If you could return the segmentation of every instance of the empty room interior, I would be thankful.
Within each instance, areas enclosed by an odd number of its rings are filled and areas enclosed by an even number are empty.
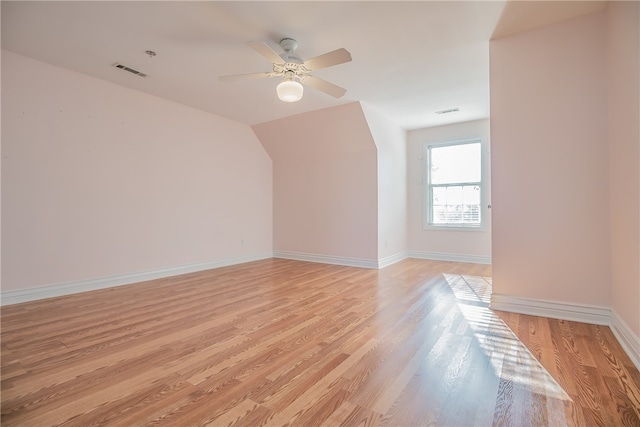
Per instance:
[[[1,426],[348,426],[640,426],[640,2],[636,1],[87,1],[1,1]]]

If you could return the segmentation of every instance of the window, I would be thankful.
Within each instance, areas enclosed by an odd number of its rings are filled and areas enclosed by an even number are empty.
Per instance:
[[[483,225],[482,210],[482,145],[480,140],[473,140],[444,144],[425,144],[424,163],[425,169],[425,225],[435,227],[465,227],[478,228]]]

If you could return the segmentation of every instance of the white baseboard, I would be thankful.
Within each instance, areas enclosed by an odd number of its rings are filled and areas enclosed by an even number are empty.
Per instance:
[[[378,261],[373,259],[367,259],[331,256],[296,252],[284,251],[274,251],[273,257],[294,260],[320,263],[355,267],[377,269],[378,267]]]
[[[553,318],[607,326],[610,325],[611,311],[609,308],[597,306],[590,306],[586,305],[518,297],[493,293],[491,297],[490,309],[537,316]]]
[[[459,254],[435,252],[417,251],[411,251],[407,254],[409,258],[423,259],[456,262],[483,264],[491,264],[491,256],[484,256],[465,254]]]
[[[272,258],[273,254],[269,252],[215,260],[208,262],[168,268],[151,271],[141,272],[111,276],[94,279],[56,284],[21,290],[0,292],[0,305],[4,306],[19,303],[89,291],[130,284],[150,280],[173,276],[238,264],[265,259]]]
[[[618,315],[613,309],[612,311],[610,327],[614,335],[629,357],[638,370],[640,370],[640,339]]]
[[[278,250],[274,252],[274,257],[302,261],[313,262],[356,267],[380,269],[400,261],[407,258],[413,258],[455,262],[459,262],[483,264],[491,264],[491,257],[472,255],[431,252],[413,251],[403,252],[376,260],[331,256]]]
[[[407,252],[403,252],[401,253],[400,253],[385,257],[378,260],[378,268],[381,269],[388,266],[405,259],[409,257]]]
[[[404,252],[396,254],[377,260],[373,260],[357,258],[341,257],[314,254],[285,251],[274,251],[274,257],[277,258],[288,259],[301,261],[321,263],[354,267],[376,269],[380,269],[405,259],[408,258],[408,254]]]

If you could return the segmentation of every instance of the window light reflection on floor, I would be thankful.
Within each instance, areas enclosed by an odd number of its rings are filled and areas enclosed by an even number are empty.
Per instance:
[[[495,373],[499,377],[506,378],[522,387],[530,388],[530,392],[561,400],[571,400],[570,396],[564,390],[509,327],[488,307],[491,291],[491,283],[489,278],[444,274],[445,279],[456,297],[459,308],[478,343],[490,360]]]

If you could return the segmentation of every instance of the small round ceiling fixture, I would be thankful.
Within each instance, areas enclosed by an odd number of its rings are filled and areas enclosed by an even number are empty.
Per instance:
[[[299,101],[303,95],[303,85],[296,80],[296,75],[292,72],[288,72],[283,81],[277,85],[276,91],[278,97],[281,101],[290,103]]]

